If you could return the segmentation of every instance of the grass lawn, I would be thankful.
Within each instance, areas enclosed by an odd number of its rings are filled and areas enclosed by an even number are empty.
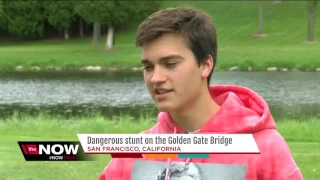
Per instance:
[[[217,69],[222,70],[227,70],[233,66],[237,66],[242,70],[248,70],[249,66],[258,71],[274,66],[281,68],[294,68],[302,70],[313,70],[320,67],[320,43],[303,43],[307,38],[307,24],[306,1],[285,1],[279,4],[274,4],[272,0],[264,2],[264,33],[268,34],[268,38],[260,39],[251,38],[257,32],[258,16],[258,1],[228,1],[224,2],[220,1],[187,1],[183,2],[175,1],[165,1],[162,8],[183,5],[189,5],[203,9],[211,15],[217,27],[219,49],[218,56]],[[26,67],[37,66],[44,67],[49,66],[72,67],[81,67],[90,65],[107,66],[140,67],[140,49],[134,46],[135,35],[138,25],[136,24],[130,28],[117,31],[116,38],[116,51],[110,52],[102,51],[104,44],[96,45],[91,45],[91,38],[65,41],[64,40],[9,43],[0,43],[0,69],[13,68],[21,64]],[[316,21],[315,32],[315,39],[319,41],[320,37],[320,29]],[[103,35],[100,42],[105,42],[105,38]],[[317,19],[320,19],[320,13],[317,13]],[[320,5],[318,9],[320,12]]]
[[[97,155],[97,160],[90,162],[25,162],[22,154],[18,146],[17,141],[28,140],[78,140],[76,134],[79,133],[136,133],[152,126],[155,122],[150,121],[148,117],[142,117],[136,122],[125,120],[128,119],[125,115],[118,121],[106,120],[99,116],[90,118],[86,118],[75,120],[66,120],[39,115],[41,116],[34,118],[26,116],[20,119],[15,116],[0,123],[0,179],[12,180],[59,179],[81,179],[85,180],[97,178],[103,169],[108,163],[110,159],[109,155]],[[318,138],[318,130],[320,127],[319,119],[313,119],[313,120],[297,122],[286,120],[278,122],[278,129],[288,142],[294,157],[300,168],[305,179],[313,179],[320,178],[320,141]]]

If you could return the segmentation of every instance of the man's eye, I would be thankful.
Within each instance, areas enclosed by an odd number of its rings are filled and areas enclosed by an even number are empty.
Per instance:
[[[144,66],[143,68],[147,71],[152,70],[153,66]]]
[[[177,63],[166,63],[166,66],[170,68],[175,67]]]

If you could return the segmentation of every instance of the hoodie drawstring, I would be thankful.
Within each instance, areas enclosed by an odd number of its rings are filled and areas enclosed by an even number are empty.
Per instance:
[[[165,180],[169,180],[169,171],[171,163],[171,158],[168,158],[166,169],[166,171]],[[191,158],[188,158],[185,163],[186,165],[190,162]],[[174,129],[174,134],[176,134],[176,130],[177,131],[175,126]]]

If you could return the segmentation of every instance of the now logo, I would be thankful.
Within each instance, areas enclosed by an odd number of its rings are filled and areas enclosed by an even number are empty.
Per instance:
[[[63,144],[65,145],[57,144],[51,145],[49,144],[45,145],[39,144],[39,153],[40,155],[44,154],[49,155],[77,155],[78,150],[79,146],[80,145],[68,144]]]

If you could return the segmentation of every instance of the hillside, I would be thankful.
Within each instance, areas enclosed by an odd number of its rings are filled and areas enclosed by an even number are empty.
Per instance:
[[[273,3],[273,1],[268,1],[264,2],[263,10],[264,20],[263,26],[264,28],[264,33],[268,34],[270,37],[261,41],[255,41],[257,40],[250,37],[257,32],[258,26],[259,1],[183,1],[165,1],[162,8],[187,5],[200,8],[211,15],[216,25],[220,43],[234,44],[235,43],[248,44],[255,43],[271,45],[283,45],[300,43],[306,40],[307,34],[307,20],[306,1],[290,1],[277,4]],[[131,29],[126,32],[129,34],[121,34],[118,40],[124,43],[132,43],[135,32],[136,29]],[[316,24],[315,39],[320,39],[320,5],[317,8],[317,17]],[[128,38],[128,36],[132,36],[132,38]]]

